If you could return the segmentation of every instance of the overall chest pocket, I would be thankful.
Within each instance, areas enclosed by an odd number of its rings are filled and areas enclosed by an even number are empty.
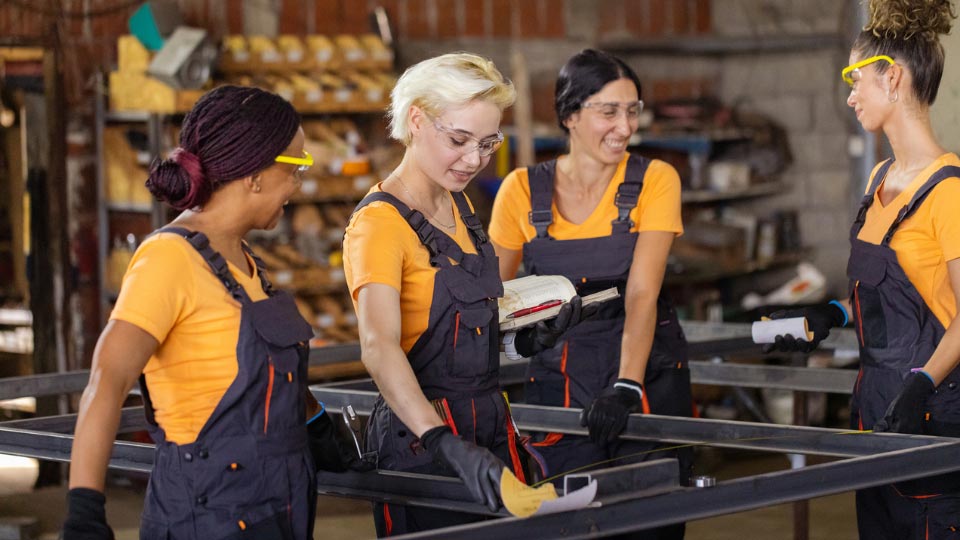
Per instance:
[[[262,346],[257,348],[266,358],[255,359],[252,366],[266,382],[263,398],[262,419],[262,433],[267,434],[272,430],[287,429],[304,424],[304,390],[306,386],[308,347],[307,343],[312,336],[312,330],[299,314],[292,300],[283,293],[250,306],[252,326]]]
[[[887,325],[880,289],[885,278],[886,272],[884,264],[881,262],[873,264],[857,264],[854,273],[848,265],[848,274],[853,280],[850,297],[856,332],[860,345],[865,348],[886,348],[888,344]]]
[[[492,331],[491,324],[494,312],[487,308],[463,308],[455,312],[454,318],[452,342],[453,348],[452,354],[448,355],[447,372],[452,376],[459,378],[479,376],[489,374],[494,368],[491,359],[491,353],[492,341],[496,339],[496,332]]]

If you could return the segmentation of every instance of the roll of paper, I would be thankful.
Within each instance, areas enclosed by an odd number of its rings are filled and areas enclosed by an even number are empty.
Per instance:
[[[798,339],[804,339],[810,342],[813,338],[813,333],[808,330],[807,325],[807,320],[803,317],[757,321],[752,324],[752,338],[755,344],[759,344],[774,343],[776,336],[789,334]]]

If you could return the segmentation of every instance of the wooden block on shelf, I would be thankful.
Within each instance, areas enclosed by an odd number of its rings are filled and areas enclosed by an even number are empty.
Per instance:
[[[204,90],[177,90],[154,78],[141,74],[115,71],[110,73],[109,80],[110,105],[112,110],[119,111],[143,111],[170,114],[185,112],[189,110],[204,92]]]
[[[130,73],[145,74],[151,59],[151,54],[134,35],[123,35],[117,38],[118,64],[118,71],[126,73]]]

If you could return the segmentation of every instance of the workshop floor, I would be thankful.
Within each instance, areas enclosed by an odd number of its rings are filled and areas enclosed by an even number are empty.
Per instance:
[[[37,474],[22,462],[10,462],[6,468],[0,460],[0,524],[7,517],[36,517],[41,540],[55,540],[56,532],[63,518],[65,488],[58,487],[30,490],[28,481]],[[688,523],[686,540],[793,539],[793,505],[788,504]],[[321,497],[314,538],[326,540],[349,540],[375,537],[368,503],[338,498]],[[857,538],[855,525],[853,493],[837,495],[810,501],[810,540],[853,540]],[[760,454],[731,454],[709,454],[698,460],[698,474],[712,474],[720,480],[781,469],[789,467],[786,457]],[[134,540],[138,538],[138,518],[142,505],[143,488],[134,482],[130,487],[112,487],[108,489],[108,519],[117,534],[117,540]]]

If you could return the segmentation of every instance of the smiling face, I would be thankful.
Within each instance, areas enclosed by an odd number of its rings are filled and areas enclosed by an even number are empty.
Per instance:
[[[299,190],[302,183],[298,165],[281,163],[275,163],[254,177],[260,185],[260,191],[255,193],[256,210],[254,216],[254,228],[263,229],[272,229],[278,224],[284,212],[283,207]],[[281,155],[296,157],[303,156],[305,135],[300,127],[289,145]]]
[[[621,78],[608,83],[598,92],[590,96],[581,105],[581,109],[570,116],[563,124],[569,129],[571,153],[584,153],[601,163],[609,165],[618,164],[623,158],[629,139],[638,128],[639,119],[629,114],[623,104],[638,102],[639,97],[636,86],[630,79]],[[594,106],[583,108],[584,105],[597,103],[617,103],[621,105],[613,115],[609,114],[608,108]]]
[[[875,132],[881,130],[885,121],[889,114],[892,104],[889,97],[889,86],[883,74],[878,72],[877,67],[884,64],[880,62],[874,62],[850,72],[849,76],[853,83],[847,99],[847,105],[854,109],[857,119],[866,131]],[[852,51],[849,58],[850,66],[862,59],[860,53]]]
[[[481,149],[490,148],[489,144],[498,138],[501,110],[494,104],[481,100],[475,100],[461,106],[448,108],[434,117],[417,107],[412,107],[409,119],[412,137],[409,150],[413,153],[418,168],[432,181],[448,191],[462,191],[468,184],[488,163],[491,155],[481,156]]]

